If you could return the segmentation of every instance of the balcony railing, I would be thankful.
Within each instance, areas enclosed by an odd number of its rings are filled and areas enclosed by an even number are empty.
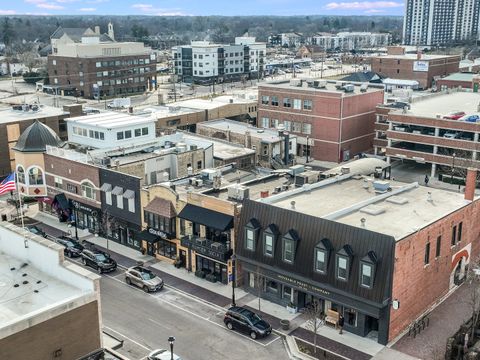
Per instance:
[[[196,252],[214,259],[222,261],[226,261],[230,255],[229,251],[230,249],[223,243],[192,235],[193,236],[185,236],[181,238],[181,245],[189,248],[196,251]]]

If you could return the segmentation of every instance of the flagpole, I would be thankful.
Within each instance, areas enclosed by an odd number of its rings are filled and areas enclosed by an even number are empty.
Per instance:
[[[14,172],[15,184],[16,186],[19,203],[20,213],[21,223],[23,231],[24,244],[25,248],[28,248],[28,241],[26,237],[26,231],[24,222],[23,211],[23,207],[21,199],[21,196],[18,184],[18,180],[17,176],[16,171]]]

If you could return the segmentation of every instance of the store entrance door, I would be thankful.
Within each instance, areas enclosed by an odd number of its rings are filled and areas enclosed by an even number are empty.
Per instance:
[[[304,292],[298,291],[297,300],[297,305],[298,309],[301,309],[305,307],[306,303],[306,294]]]
[[[184,250],[180,250],[179,258],[181,263],[180,262],[180,267],[186,268],[186,260],[187,262],[186,251]]]

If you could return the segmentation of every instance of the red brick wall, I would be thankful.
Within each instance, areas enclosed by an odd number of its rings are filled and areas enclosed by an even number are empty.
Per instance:
[[[413,72],[413,64],[417,59],[393,58],[378,57],[372,59],[372,71],[377,72],[385,76],[396,79],[417,80],[422,88],[431,88],[433,79],[436,76],[445,76],[455,72],[458,72],[460,57],[451,57],[441,58],[433,60],[429,60],[429,68],[428,72]],[[421,61],[425,61],[425,59],[421,59]]]
[[[78,162],[55,156],[44,154],[45,168],[46,174],[46,180],[47,186],[54,187],[54,178],[55,176],[63,178],[62,189],[59,189],[55,192],[64,192],[67,197],[75,200],[79,200],[83,203],[88,204],[92,206],[99,207],[97,203],[81,196],[81,189],[80,182],[87,179],[91,182],[98,188],[100,187],[99,170],[97,167],[91,165]],[[77,194],[72,193],[67,191],[67,183],[77,187]],[[100,202],[100,191],[96,190],[96,200]],[[48,189],[49,196],[53,190]]]
[[[457,81],[441,79],[436,82],[436,84],[438,89],[440,89],[443,87],[441,86],[446,86],[449,88],[456,88],[459,86],[466,89],[471,89],[472,87],[472,82],[470,81]]]
[[[392,300],[400,300],[400,306],[398,310],[390,309],[390,319],[389,342],[397,336],[422,314],[434,304],[449,291],[450,277],[452,266],[452,256],[470,243],[472,244],[472,258],[478,256],[480,248],[480,201],[477,200],[469,205],[442,219],[430,226],[397,242],[395,252],[395,260],[392,293]],[[451,246],[452,227],[463,221],[462,239],[456,246]],[[430,261],[429,265],[424,266],[425,248],[427,242],[430,242]],[[438,235],[442,236],[440,257],[436,258],[436,243]]]

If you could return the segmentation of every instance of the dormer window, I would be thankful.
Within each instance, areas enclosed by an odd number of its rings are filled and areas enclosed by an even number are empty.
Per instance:
[[[332,248],[330,241],[324,237],[315,247],[315,251],[314,270],[318,273],[322,274],[326,274],[328,266],[329,256],[330,252]]]
[[[338,251],[336,255],[336,276],[337,280],[348,281],[350,271],[351,263],[353,256],[353,252],[350,245],[344,245],[341,250]]]
[[[258,233],[258,232],[260,228],[260,224],[257,219],[252,218],[245,226],[245,248],[248,250],[255,251]]]
[[[369,251],[365,257],[361,259],[360,264],[360,286],[366,288],[370,289],[373,287],[376,268],[377,262],[378,261],[375,252]]]
[[[271,224],[264,230],[263,235],[263,251],[265,256],[273,257],[274,256],[275,246],[276,240],[278,236],[278,229],[276,225],[275,224]]]
[[[299,239],[298,235],[295,230],[291,229],[283,236],[282,243],[283,243],[282,250],[282,258],[284,262],[292,264],[294,263],[295,256],[297,243],[298,243]]]

